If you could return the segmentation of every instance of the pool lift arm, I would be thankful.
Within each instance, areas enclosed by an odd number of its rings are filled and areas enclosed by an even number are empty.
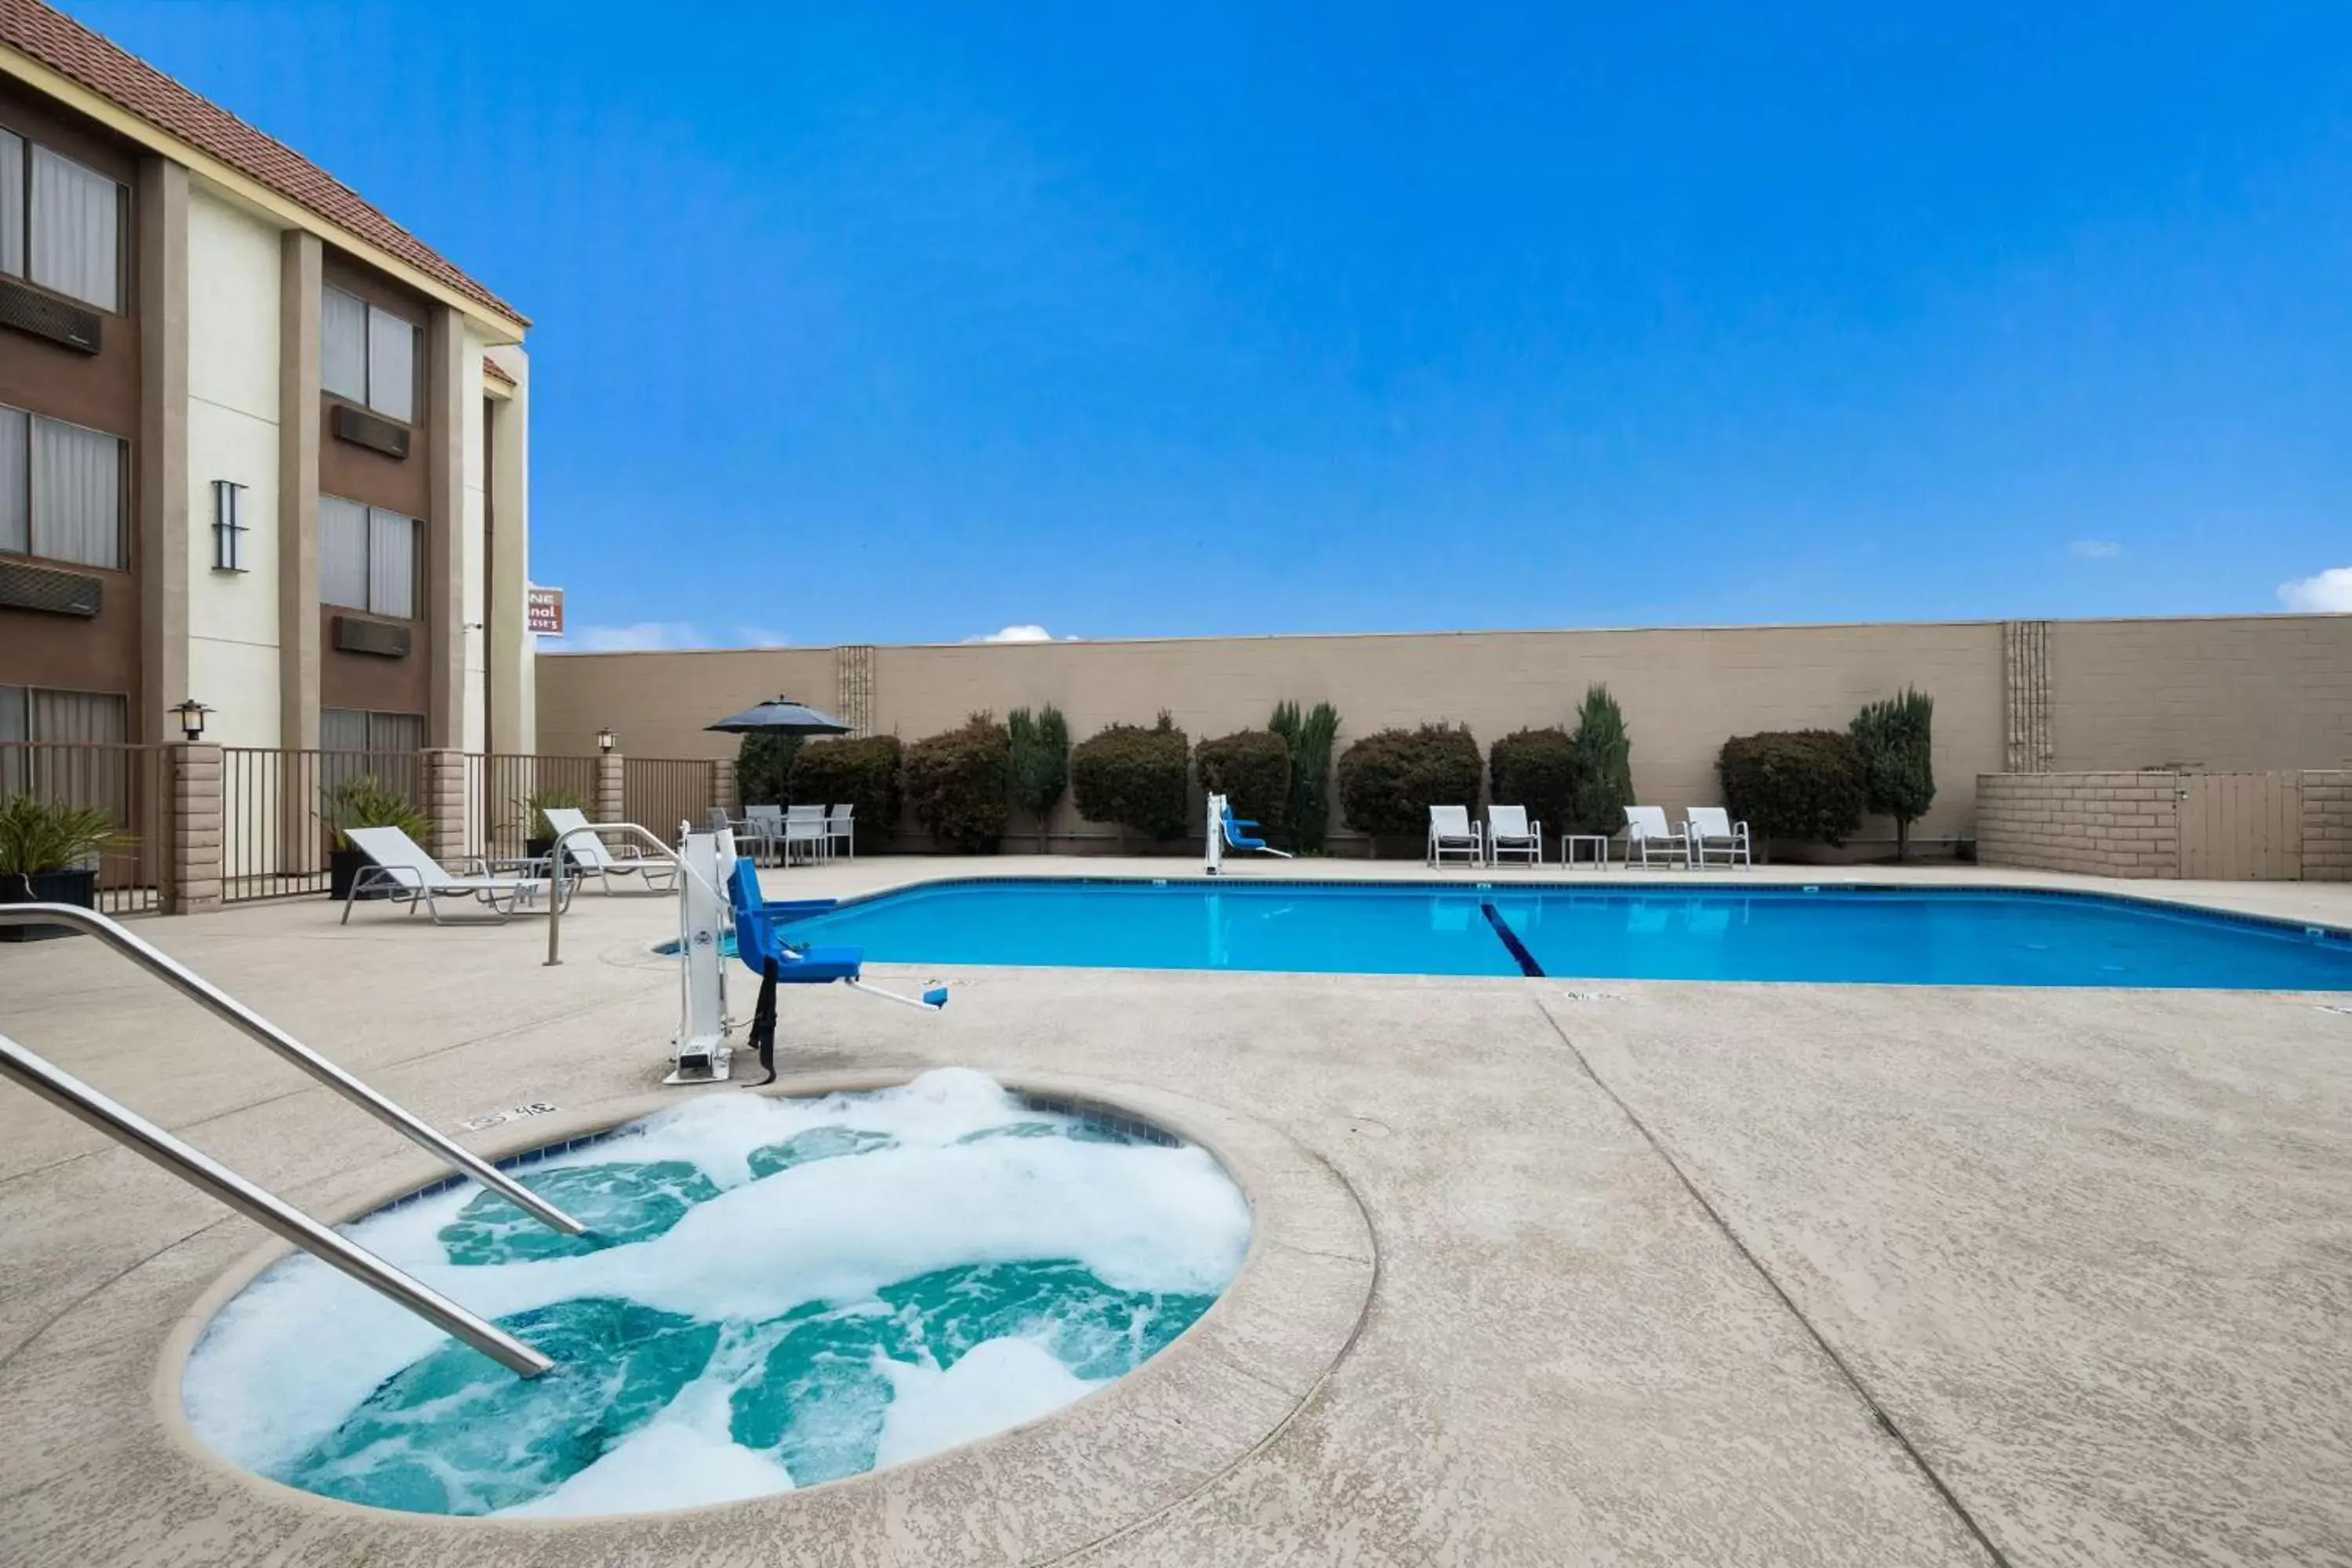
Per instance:
[[[1286,858],[1292,858],[1288,852],[1275,849],[1249,830],[1258,827],[1256,821],[1236,818],[1225,795],[1216,793],[1208,796],[1204,873],[1213,877],[1221,874],[1223,857],[1227,847]]]
[[[945,986],[932,986],[917,998],[869,984],[862,976],[862,953],[856,948],[823,948],[788,943],[780,933],[781,923],[835,908],[835,900],[766,901],[751,862],[734,856],[730,832],[686,832],[682,858],[688,873],[680,879],[681,1024],[674,1043],[672,1069],[663,1081],[670,1087],[725,1082],[731,1078],[733,1048],[730,1037],[741,1022],[728,1016],[723,942],[731,929],[741,962],[761,977],[748,1040],[767,1073],[751,1088],[773,1082],[777,993],[779,985],[842,983],[867,996],[935,1013],[944,1009],[949,996]]]

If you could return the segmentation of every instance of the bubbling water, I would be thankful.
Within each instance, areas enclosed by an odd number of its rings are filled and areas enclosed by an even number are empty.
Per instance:
[[[772,1493],[907,1461],[1038,1418],[1134,1368],[1200,1317],[1239,1268],[1250,1231],[1244,1198],[1205,1151],[1128,1139],[1084,1120],[1034,1110],[979,1073],[949,1068],[891,1090],[807,1100],[705,1095],[529,1171],[521,1179],[590,1224],[590,1236],[560,1237],[471,1184],[348,1226],[352,1238],[551,1355],[555,1370],[524,1381],[306,1255],[274,1267],[224,1308],[191,1356],[182,1390],[191,1426],[213,1447],[249,1468],[309,1490],[380,1507],[438,1513],[593,1514],[671,1509]]]

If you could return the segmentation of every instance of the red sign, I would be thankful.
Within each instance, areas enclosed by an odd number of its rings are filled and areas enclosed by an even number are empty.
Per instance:
[[[563,590],[560,588],[531,587],[527,590],[526,616],[527,630],[533,633],[551,636],[562,636],[563,632]]]

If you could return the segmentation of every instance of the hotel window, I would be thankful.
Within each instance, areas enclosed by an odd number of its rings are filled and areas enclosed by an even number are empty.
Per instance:
[[[114,570],[125,569],[124,475],[127,444],[117,436],[0,405],[0,551]]]
[[[394,511],[330,496],[320,497],[320,602],[397,619],[415,619],[415,589],[421,526],[418,521]]]
[[[411,752],[422,750],[425,742],[425,719],[419,714],[333,709],[320,710],[320,749],[338,752]]]
[[[0,797],[33,791],[82,805],[107,805],[121,794],[121,781],[109,779],[107,768],[75,762],[70,755],[22,750],[22,742],[58,744],[122,744],[128,738],[128,700],[122,695],[0,686]]]
[[[407,320],[331,286],[323,289],[321,319],[321,386],[324,391],[405,423],[415,418],[415,385],[420,329]]]
[[[0,270],[111,312],[121,309],[123,186],[111,179],[12,132],[0,130]]]

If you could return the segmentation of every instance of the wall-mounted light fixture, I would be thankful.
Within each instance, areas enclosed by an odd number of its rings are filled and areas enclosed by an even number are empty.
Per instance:
[[[171,710],[178,716],[185,741],[193,744],[200,740],[204,730],[205,718],[212,710],[191,697]]]
[[[597,739],[597,742],[600,753],[608,754],[613,752],[616,743],[616,737],[614,732],[608,725],[600,730]]]
[[[247,569],[244,561],[245,537],[248,531],[243,518],[243,503],[247,486],[218,479],[213,482],[215,514],[213,527],[215,546],[214,570],[241,574]]]

